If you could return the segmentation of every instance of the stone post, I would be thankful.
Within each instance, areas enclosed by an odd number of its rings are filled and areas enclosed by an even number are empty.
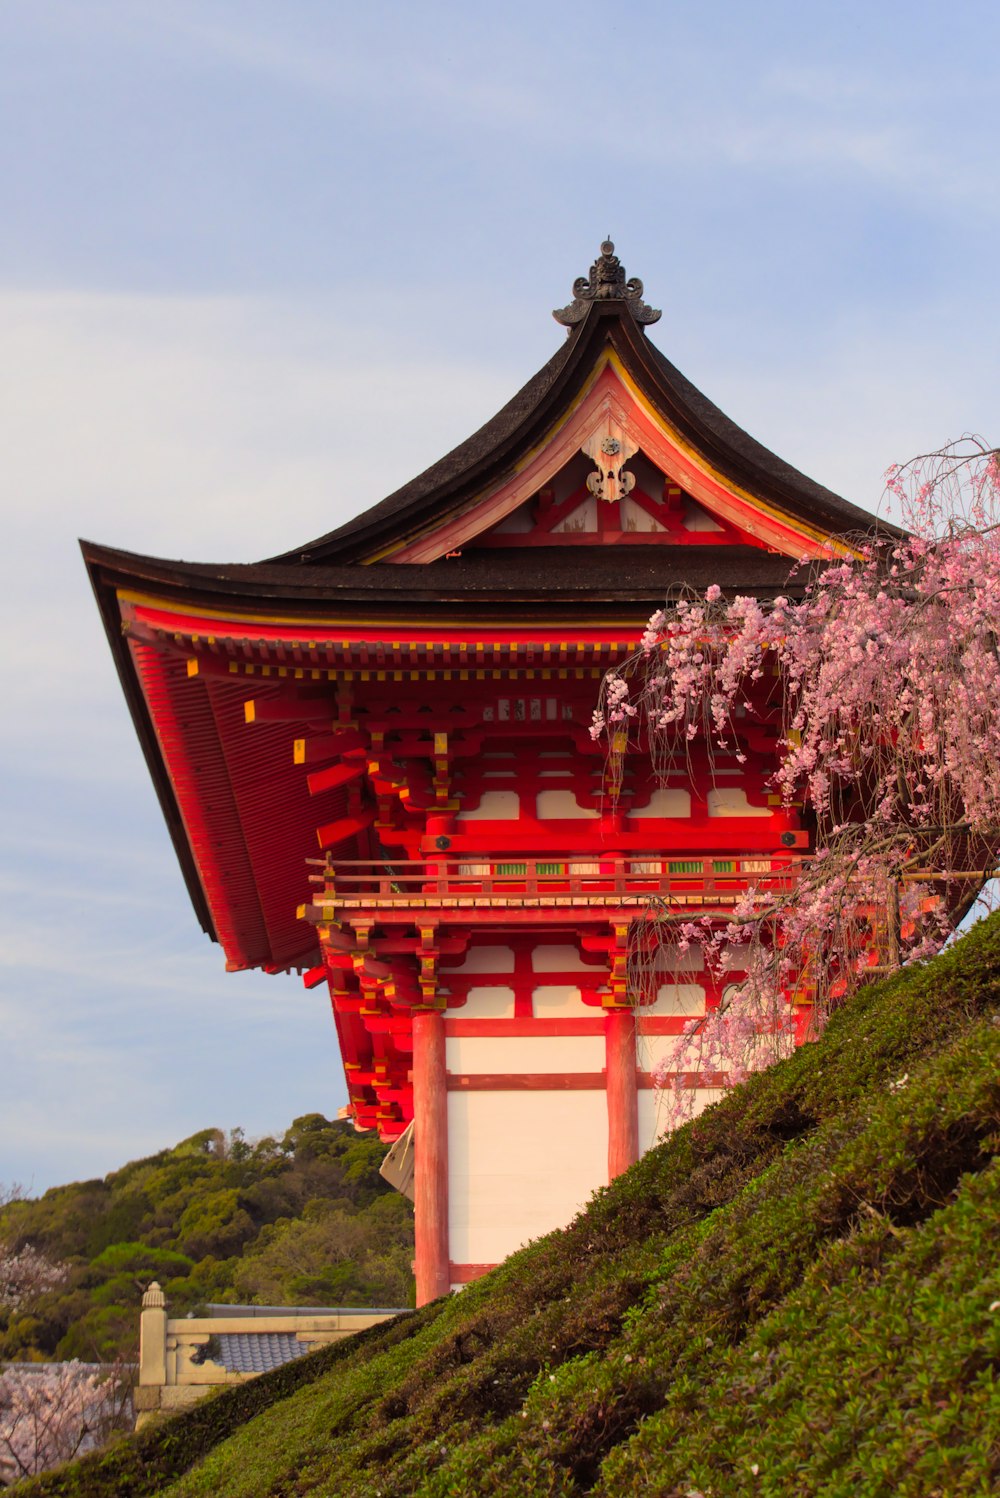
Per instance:
[[[140,1325],[140,1350],[139,1385],[163,1387],[167,1383],[166,1350],[167,1315],[165,1296],[159,1284],[153,1281],[143,1295]]]

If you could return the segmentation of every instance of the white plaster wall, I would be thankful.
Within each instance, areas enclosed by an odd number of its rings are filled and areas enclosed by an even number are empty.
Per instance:
[[[649,801],[645,806],[633,808],[629,814],[632,818],[689,818],[691,814],[691,798],[688,791],[678,787],[660,787],[654,791]]]
[[[656,997],[652,1004],[642,1009],[642,1015],[656,1015],[678,1017],[701,1016],[705,1011],[705,991],[701,985],[690,983],[665,983],[658,987]]]
[[[606,1183],[608,1139],[606,1093],[596,1090],[569,1092],[502,1092],[450,1093],[448,1100],[449,1146],[449,1220],[450,1258],[457,1263],[497,1263],[530,1239],[568,1223],[587,1202],[594,1189]]]
[[[539,819],[598,819],[599,813],[595,810],[583,807],[578,803],[575,793],[570,789],[554,788],[538,792],[536,799],[536,811]]]
[[[712,817],[769,817],[773,814],[770,808],[754,806],[748,802],[745,790],[740,786],[715,787],[709,791],[706,799],[708,815]]]
[[[656,952],[655,967],[657,971],[678,972],[692,972],[704,970],[704,954],[700,946],[692,943],[685,951],[681,951],[677,944],[665,944]]]
[[[497,946],[473,946],[465,953],[460,963],[454,966],[441,967],[442,973],[447,972],[478,973],[482,972],[497,973],[514,972],[514,952],[509,946]]]
[[[651,533],[664,531],[665,527],[661,524],[646,510],[632,499],[625,497],[620,502],[621,530],[628,532]]]
[[[701,1045],[697,1036],[691,1037],[678,1052],[678,1042],[682,1038],[675,1035],[649,1035],[640,1032],[637,1036],[637,1049],[638,1069],[643,1072],[651,1072],[660,1060],[670,1055],[670,1070],[694,1072],[704,1064]],[[712,1066],[712,1070],[725,1070],[728,1068]]]
[[[484,985],[469,988],[466,1003],[459,1008],[450,1012],[452,1017],[466,1019],[514,1018],[515,1009],[515,995],[512,987],[497,985]]]
[[[600,1009],[584,1004],[579,987],[567,985],[544,985],[534,988],[532,996],[533,1015],[539,1018],[555,1018],[580,1017],[601,1018]]]
[[[517,791],[507,790],[488,790],[483,793],[478,807],[468,810],[463,810],[458,813],[459,820],[516,820],[519,816],[519,797]]]
[[[446,1041],[446,1066],[450,1073],[500,1074],[600,1072],[605,1066],[605,1041],[603,1035],[581,1036],[447,1036]]]
[[[644,1153],[655,1145],[664,1133],[668,1132],[673,1125],[670,1116],[670,1100],[655,1090],[643,1087],[638,1093],[638,1140],[640,1153]],[[694,1104],[691,1116],[695,1116],[723,1095],[723,1089],[695,1088]],[[685,1114],[681,1121],[686,1121],[689,1115]]]
[[[535,972],[574,971],[594,971],[593,965],[588,966],[582,959],[576,947],[571,945],[539,945],[532,950],[532,967]]]
[[[594,497],[590,496],[554,526],[552,533],[596,532],[598,528],[597,503]]]

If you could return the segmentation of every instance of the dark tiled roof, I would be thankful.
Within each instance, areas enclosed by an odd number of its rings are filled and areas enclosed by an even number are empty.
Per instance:
[[[307,566],[362,560],[464,508],[484,487],[510,473],[519,457],[537,441],[580,392],[605,347],[610,346],[654,406],[726,477],[780,506],[791,517],[841,536],[870,530],[875,522],[872,516],[796,470],[741,429],[679,372],[646,336],[622,300],[593,301],[585,317],[554,356],[489,422],[432,466],[367,511],[329,533],[270,560]]]
[[[235,617],[268,609],[304,625],[335,613],[341,619],[426,619],[519,624],[577,620],[599,605],[601,618],[632,627],[682,587],[702,590],[714,581],[726,591],[771,596],[788,588],[788,558],[751,547],[646,545],[469,550],[462,555],[421,565],[361,564],[467,508],[489,486],[503,481],[569,410],[610,348],[644,397],[721,475],[790,517],[834,536],[848,537],[873,528],[874,518],[796,471],[736,426],[650,343],[624,298],[595,299],[559,350],[498,414],[452,452],[367,512],[317,540],[259,564],[209,564],[159,560],[84,543],[83,550],[124,690],[198,916],[206,932],[216,933],[207,895],[121,620],[116,588],[151,589],[169,605],[214,608]],[[247,852],[239,868],[254,896],[246,906],[253,920],[259,880]],[[269,957],[280,966],[311,958],[283,947]],[[243,839],[245,828],[234,818],[230,840]],[[230,773],[220,748],[218,770]]]
[[[217,1333],[219,1349],[211,1361],[222,1364],[229,1372],[260,1374],[269,1371],[306,1354],[310,1349],[308,1344],[299,1340],[294,1332],[244,1333]]]
[[[457,557],[417,565],[375,564],[366,565],[216,564],[165,561],[83,543],[84,554],[95,576],[118,577],[131,583],[164,585],[191,601],[227,598],[232,604],[278,600],[306,614],[318,614],[335,602],[338,611],[355,601],[370,611],[373,601],[416,605],[418,613],[435,604],[483,604],[498,600],[544,606],[616,600],[641,613],[643,605],[662,603],[669,593],[683,587],[703,588],[714,582],[728,590],[776,590],[785,586],[792,564],[788,558],[762,549],[740,546],[579,546],[470,550]]]

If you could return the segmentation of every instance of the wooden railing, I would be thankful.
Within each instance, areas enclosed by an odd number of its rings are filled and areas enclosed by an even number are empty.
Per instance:
[[[430,859],[423,861],[311,860],[324,871],[310,876],[312,882],[323,887],[314,894],[314,904],[378,908],[457,903],[483,905],[512,903],[546,905],[613,903],[658,897],[692,903],[719,901],[730,904],[751,885],[771,891],[788,887],[796,878],[803,858],[793,854],[698,855],[652,857],[602,853],[589,856],[577,854],[560,857],[522,857],[506,854],[490,859]]]

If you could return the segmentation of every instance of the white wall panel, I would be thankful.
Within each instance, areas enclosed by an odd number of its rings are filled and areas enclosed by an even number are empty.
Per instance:
[[[539,945],[532,950],[532,968],[537,972],[570,971],[595,971],[594,965],[588,965],[582,959],[576,947],[571,945]]]
[[[641,1014],[675,1017],[692,1017],[704,1014],[706,1005],[705,991],[701,985],[692,983],[677,984],[667,983],[658,986],[656,998],[651,1005],[642,1008]]]
[[[532,999],[533,1014],[537,1018],[562,1018],[579,1017],[602,1018],[602,1009],[584,1004],[579,987],[565,985],[544,985],[533,988]]]
[[[719,532],[724,528],[717,523],[707,511],[697,504],[686,500],[684,504],[684,515],[683,522],[685,529],[691,532]]]
[[[471,1019],[514,1018],[515,1009],[515,995],[512,987],[498,985],[485,985],[470,988],[464,1005],[448,1012],[451,1018]]]
[[[465,954],[460,964],[441,968],[442,973],[449,972],[475,973],[480,972],[501,973],[514,972],[514,951],[508,946],[473,946]]]
[[[704,953],[699,945],[692,943],[685,952],[676,944],[665,944],[658,949],[655,956],[655,970],[661,972],[694,972],[703,970],[705,964]]]
[[[488,790],[483,792],[478,807],[459,811],[458,820],[517,820],[520,814],[520,804],[517,792],[512,790]]]
[[[709,817],[731,818],[752,817],[770,817],[774,814],[770,808],[750,805],[744,788],[735,786],[716,787],[707,793],[707,809]]]
[[[539,819],[596,819],[600,816],[597,811],[580,805],[573,790],[567,788],[553,789],[538,792],[536,798],[536,814]]]
[[[698,1036],[690,1037],[680,1049],[677,1044],[685,1038],[674,1035],[648,1035],[640,1032],[637,1036],[638,1070],[649,1073],[663,1057],[670,1056],[670,1070],[697,1071],[709,1063],[703,1053]],[[727,1071],[729,1067],[712,1064],[711,1070]]]
[[[507,1037],[481,1036],[447,1036],[446,1041],[446,1066],[450,1073],[555,1073],[598,1072],[604,1069],[606,1053],[604,1035],[587,1036],[522,1036]]]
[[[486,1092],[449,1094],[449,1202],[450,1258],[457,1263],[497,1263],[530,1239],[568,1223],[607,1179],[607,1095],[602,1091],[569,1092]]]
[[[644,806],[633,807],[628,814],[634,818],[689,818],[691,814],[691,799],[688,791],[677,787],[661,787],[654,790],[648,803]]]

